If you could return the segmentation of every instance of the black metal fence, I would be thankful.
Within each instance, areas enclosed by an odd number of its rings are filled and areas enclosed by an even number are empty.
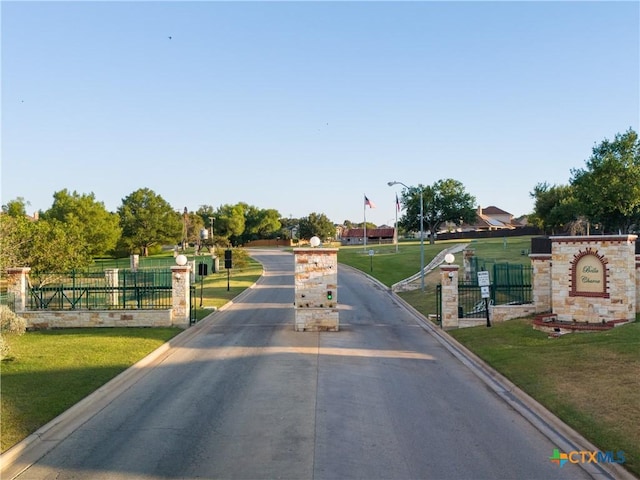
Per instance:
[[[528,265],[505,263],[499,263],[491,264],[480,262],[480,270],[489,271],[491,284],[490,284],[488,303],[482,296],[482,292],[477,280],[477,273],[472,263],[472,273],[468,281],[458,283],[458,318],[486,318],[486,305],[518,305],[532,302],[532,267]],[[441,285],[437,285],[436,293],[437,318],[441,319]]]
[[[172,296],[171,271],[166,269],[156,270],[119,271],[117,281],[101,272],[72,272],[68,274],[48,274],[49,282],[41,286],[31,286],[28,290],[27,310],[41,309],[58,310],[89,309],[103,310],[110,309],[167,309],[172,308]]]
[[[12,312],[15,312],[15,297],[12,293],[6,292],[2,293],[0,293],[0,305],[4,305],[8,307]]]

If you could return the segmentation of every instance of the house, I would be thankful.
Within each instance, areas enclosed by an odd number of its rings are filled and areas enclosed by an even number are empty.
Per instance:
[[[461,231],[485,231],[508,230],[512,230],[520,226],[514,219],[512,214],[494,206],[483,208],[478,206],[476,221],[472,224],[463,224],[460,228]]]
[[[367,244],[390,244],[394,242],[395,235],[395,231],[394,227],[382,226],[378,228],[370,228],[366,229]],[[365,233],[363,228],[353,228],[349,229],[345,229],[342,231],[340,240],[342,245],[360,245],[364,244],[364,237]]]

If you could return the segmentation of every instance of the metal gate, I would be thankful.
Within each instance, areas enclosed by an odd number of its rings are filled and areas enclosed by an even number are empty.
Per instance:
[[[520,304],[531,303],[532,284],[531,279],[532,267],[520,264],[499,263],[490,265],[490,276],[491,280],[489,305]],[[473,272],[469,281],[458,283],[458,318],[486,318],[486,303],[482,297],[480,288],[477,281],[477,272]],[[442,306],[442,292],[441,287],[439,283],[436,288],[436,312],[438,323],[441,324]]]

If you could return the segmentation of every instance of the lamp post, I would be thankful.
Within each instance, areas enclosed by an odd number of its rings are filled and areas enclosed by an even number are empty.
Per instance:
[[[421,265],[420,269],[421,285],[421,290],[424,291],[425,290],[424,269],[424,237],[423,214],[423,191],[421,187],[420,188],[420,247]],[[410,190],[410,187],[403,183],[398,181],[392,181],[388,182],[388,186],[401,185]],[[396,227],[397,230],[397,224]]]

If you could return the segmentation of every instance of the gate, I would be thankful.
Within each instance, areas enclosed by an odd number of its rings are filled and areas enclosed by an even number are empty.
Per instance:
[[[489,305],[502,305],[509,304],[513,305],[531,303],[532,291],[531,273],[533,267],[521,264],[497,263],[490,265],[482,264],[482,271],[488,266],[491,280]],[[458,318],[486,318],[486,306],[477,282],[477,267],[479,262],[472,262],[470,281],[458,283]],[[442,308],[441,304],[442,298],[441,286],[439,283],[436,288],[436,311],[438,323],[440,323]]]

